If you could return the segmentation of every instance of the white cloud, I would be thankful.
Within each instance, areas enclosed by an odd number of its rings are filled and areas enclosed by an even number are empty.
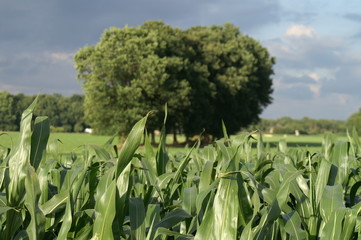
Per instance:
[[[315,81],[318,82],[320,81],[320,76],[316,73],[312,72],[314,73],[310,73],[308,76]]]
[[[288,28],[284,36],[287,38],[305,38],[303,37],[309,38],[313,38],[317,37],[317,35],[314,29],[310,27],[303,25],[293,25],[289,27]]]
[[[349,102],[350,96],[346,94],[340,94],[334,93],[336,94],[332,94],[337,98],[339,104],[343,105],[347,104],[348,100]]]
[[[320,94],[321,85],[316,84],[313,84],[309,85],[310,92],[311,91],[314,95],[316,97],[318,97]]]
[[[48,55],[52,60],[59,61],[71,62],[73,61],[73,57],[74,53],[58,52],[52,52],[54,53],[49,53]]]

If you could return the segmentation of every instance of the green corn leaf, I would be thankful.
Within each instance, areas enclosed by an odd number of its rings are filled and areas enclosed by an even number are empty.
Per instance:
[[[196,198],[196,204],[197,214],[200,214],[204,209],[205,211],[204,207],[208,205],[204,203],[206,203],[205,201],[208,195],[217,188],[217,186],[219,183],[220,179],[216,179],[209,187],[198,194]]]
[[[50,133],[50,126],[49,121],[47,117],[37,117],[34,124],[34,129],[31,138],[31,147],[30,160],[30,164],[37,170],[45,154],[48,140]]]
[[[336,180],[335,184],[345,184],[348,178],[351,160],[349,157],[349,148],[350,144],[347,142],[339,142],[335,144],[331,158],[331,163],[337,166],[338,169],[337,174]]]
[[[59,233],[58,238],[56,238],[60,240],[64,240],[68,239],[67,235],[68,235],[70,229],[71,229],[73,217],[72,218],[73,207],[73,203],[71,195],[71,193],[69,193],[69,197],[68,197],[66,205],[65,212]]]
[[[67,200],[69,196],[69,192],[67,191],[63,191],[55,195],[49,200],[40,206],[40,208],[44,214],[45,215],[52,214],[50,213],[55,213],[59,211],[65,207],[66,205]]]
[[[357,220],[357,211],[353,209],[347,209],[346,212],[343,224],[343,227],[341,235],[341,239],[346,240],[352,239],[351,238],[355,231],[355,228]]]
[[[281,210],[277,200],[274,200],[267,213],[263,215],[261,219],[259,224],[255,230],[254,237],[255,240],[268,239],[269,235],[269,232],[275,220],[280,216]]]
[[[193,235],[186,234],[182,234],[178,232],[172,231],[168,229],[161,227],[159,227],[156,232],[155,237],[156,238],[162,235],[168,237],[175,237],[177,239],[187,240],[188,239],[192,239],[194,238]]]
[[[121,150],[120,149],[116,170],[116,179],[118,178],[121,173],[132,159],[134,154],[141,142],[143,135],[148,115],[136,123],[133,127],[126,140]]]
[[[195,186],[192,187],[183,189],[183,208],[188,214],[193,215],[196,213],[196,204],[197,194],[197,190]]]
[[[191,154],[195,147],[196,147],[197,143],[195,143],[186,156],[182,161],[180,165],[177,169],[171,182],[169,183],[171,184],[170,187],[171,191],[170,196],[173,196],[174,193],[178,187],[178,182],[181,178],[181,176],[184,170],[191,159]]]
[[[200,177],[199,188],[199,192],[201,192],[205,190],[211,185],[212,181],[213,163],[212,161],[208,161],[204,164],[203,169]]]
[[[322,217],[323,220],[327,223],[330,219],[331,217],[335,217],[331,214],[335,213],[336,210],[345,208],[343,197],[343,189],[341,185],[337,185],[333,186],[325,186],[321,200],[320,205],[320,213]]]
[[[160,220],[160,205],[158,204],[148,204],[147,209],[145,223],[147,228],[151,226],[153,222],[153,224],[157,224]]]
[[[347,133],[347,134],[350,144],[350,148],[352,152],[352,156],[356,157],[359,156],[360,156],[361,150],[361,142],[357,132],[356,128],[353,128],[351,135],[348,130]]]
[[[132,239],[145,239],[145,212],[143,200],[139,198],[130,198],[129,200],[129,204],[130,210],[129,208],[130,219],[130,223],[132,234],[131,233]]]
[[[187,212],[180,208],[177,208],[167,213],[158,223],[154,225],[153,229],[157,229],[160,227],[164,228],[169,229],[178,224],[184,220],[188,218],[189,218],[193,217],[187,213]]]
[[[255,191],[252,197],[252,200],[251,200],[253,207],[253,214],[251,219],[246,225],[242,232],[241,237],[240,239],[243,240],[253,239],[255,235],[255,233],[256,232],[252,231],[252,227],[253,221],[257,214],[260,209],[261,205],[259,196],[257,192],[258,191]]]
[[[25,186],[25,179],[27,175],[27,165],[30,161],[31,139],[31,129],[32,113],[36,103],[36,99],[24,112],[22,115],[19,138],[16,146],[9,156],[8,164],[9,168],[7,172],[7,188],[8,204],[11,206],[17,207],[21,202],[25,192],[24,190]]]
[[[324,226],[320,233],[320,240],[339,239],[341,239],[342,227],[342,222],[344,218],[346,210],[347,209],[336,209],[332,212],[329,212]]]
[[[108,186],[105,192],[97,201],[95,207],[96,213],[96,217],[94,222],[93,233],[93,238],[100,239],[114,239],[112,228],[113,221],[116,214],[116,208],[115,204],[116,194],[116,182],[113,180]]]
[[[17,145],[15,147],[10,153],[7,160],[8,166],[5,172],[5,181],[7,200],[8,206],[20,209],[23,205],[25,190],[25,181],[28,171],[27,167],[30,161],[31,139],[31,126],[32,116],[33,110],[36,104],[36,98],[35,101],[23,112],[20,125],[20,132]],[[23,220],[20,212],[14,210],[10,210],[6,212],[6,220],[5,239],[9,239],[13,238],[15,233],[21,225]]]
[[[160,220],[160,208],[159,204],[149,204],[148,207],[146,215],[146,220],[145,218],[146,223],[146,227],[149,228],[149,229],[146,240],[155,239],[155,237],[154,237],[156,229],[155,230],[154,225],[158,223]]]
[[[25,200],[25,205],[28,210],[30,214],[31,218],[27,231],[29,239],[42,239],[44,235],[45,231],[45,217],[38,204],[40,196],[40,190],[39,181],[36,172],[32,166],[28,165],[28,173],[25,182],[25,186],[26,192],[24,202]]]
[[[296,211],[293,211],[288,214],[282,216],[285,221],[285,223],[284,230],[294,239],[300,240],[302,239],[306,239],[307,237],[307,232],[303,229],[302,228],[302,223],[301,219],[299,215]]]
[[[230,177],[222,178],[220,181],[216,195],[214,200],[213,207],[209,209],[204,218],[198,229],[196,234],[195,239],[236,239],[237,235],[238,215],[239,206],[238,193],[238,187],[237,180],[235,176],[228,176]]]
[[[361,186],[361,181],[356,182],[351,188],[350,193],[350,203],[352,207],[355,203],[356,199],[356,194],[358,190]]]
[[[143,161],[145,162],[145,166],[144,166],[149,172],[150,178],[152,182],[155,181],[157,172],[157,165],[154,151],[149,139],[148,135],[146,133],[145,140],[145,153],[146,157],[142,159],[142,163]]]
[[[227,132],[227,130],[223,120],[222,121],[222,129],[224,138],[227,140],[229,139]]]
[[[82,228],[78,231],[76,233],[76,239],[79,240],[87,240],[91,238],[92,229],[92,225],[89,223],[87,224]]]
[[[265,158],[265,153],[266,155],[265,151],[263,139],[262,134],[263,133],[259,132],[259,137],[257,141],[257,154],[258,164],[260,164]]]
[[[116,217],[119,222],[122,223],[126,214],[126,203],[128,200],[129,196],[128,192],[130,191],[129,187],[130,183],[131,169],[131,161],[122,172],[119,176],[116,182],[116,189],[117,187],[116,196]],[[121,234],[123,230],[121,223],[119,226],[117,223],[117,228],[116,228],[114,233],[117,234]]]
[[[321,158],[321,164],[316,178],[315,185],[316,200],[316,203],[319,204],[321,200],[325,186],[327,185],[330,174],[332,164],[330,162],[323,158],[322,160]]]

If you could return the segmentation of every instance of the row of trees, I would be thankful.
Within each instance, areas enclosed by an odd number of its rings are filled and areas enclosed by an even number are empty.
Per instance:
[[[99,43],[93,46],[86,46],[75,54],[75,65],[85,93],[85,116],[96,132],[114,133],[118,132],[122,135],[126,134],[135,122],[152,110],[158,110],[149,118],[148,127],[150,132],[162,125],[164,113],[164,104],[168,102],[168,113],[167,128],[175,132],[182,132],[188,137],[199,134],[204,128],[206,133],[214,137],[222,136],[222,119],[230,133],[234,133],[241,128],[259,120],[259,115],[266,106],[271,103],[273,65],[276,61],[260,43],[248,36],[241,34],[238,28],[231,24],[225,24],[224,26],[194,27],[184,30],[166,25],[159,21],[149,21],[138,27],[110,28],[104,32]]]
[[[345,134],[347,130],[352,128],[361,129],[361,109],[353,114],[345,121],[322,119],[313,119],[306,117],[299,119],[293,119],[289,117],[283,117],[275,120],[269,119],[260,119],[260,121],[243,129],[248,131],[261,130],[266,133],[283,134],[294,134],[296,129],[302,134],[322,134],[328,132],[332,132],[336,134]],[[75,95],[68,97],[61,96],[60,94],[47,95],[43,94],[38,96],[38,104],[34,113],[38,116],[48,116],[51,124],[54,131],[77,132],[82,132],[87,125],[84,118],[84,108],[83,110],[84,99],[84,95]],[[27,96],[20,94],[13,95],[7,92],[0,92],[0,130],[11,131],[17,131],[19,128],[21,114],[30,104],[35,98],[35,96]]]
[[[82,132],[86,126],[84,119],[84,111],[83,109],[84,95],[74,95],[69,97],[65,97],[59,94],[47,95],[46,93],[38,96],[37,106],[34,112],[34,115],[39,116],[48,116],[53,130],[69,132]],[[0,130],[13,131],[19,130],[19,127],[22,113],[34,100],[36,96],[26,96],[23,94],[19,94],[13,95],[7,92],[0,92]]]
[[[250,126],[248,130],[254,130],[256,129],[261,130],[266,133],[283,134],[295,134],[296,129],[300,134],[322,134],[327,132],[331,132],[337,134],[345,134],[347,130],[356,127],[354,123],[350,121],[351,117],[346,121],[335,120],[321,119],[311,119],[307,117],[300,119],[293,119],[289,117],[283,117],[278,119],[273,120],[269,119],[262,119],[256,124]],[[361,121],[357,124],[361,126]]]

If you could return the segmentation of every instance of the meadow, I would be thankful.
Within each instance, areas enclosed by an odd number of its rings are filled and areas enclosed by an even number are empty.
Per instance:
[[[361,195],[359,189],[361,185],[361,142],[355,129],[346,137],[338,138],[330,134],[322,136],[283,136],[263,137],[246,133],[229,137],[224,126],[224,137],[205,147],[201,147],[199,142],[174,154],[169,154],[164,126],[161,132],[158,147],[153,147],[145,133],[147,116],[136,123],[120,149],[107,137],[68,134],[62,135],[50,134],[49,119],[39,116],[32,125],[33,104],[23,113],[20,133],[2,134],[0,139],[14,138],[10,151],[1,146],[0,155],[0,239],[214,239],[264,239],[357,239],[361,234]],[[59,153],[58,140],[71,142],[68,149],[72,154]],[[3,140],[2,145],[8,146],[9,140]],[[79,152],[73,151],[87,143]],[[310,145],[318,151],[309,151]]]
[[[50,133],[49,142],[57,141],[58,149],[59,153],[68,153],[73,152],[78,153],[82,151],[82,148],[87,145],[98,145],[100,146],[106,143],[113,136],[94,135],[86,133],[63,133],[53,132],[55,133]],[[277,134],[270,136],[266,134],[263,138],[264,143],[269,145],[272,149],[278,148],[278,144],[281,139],[285,140],[289,148],[307,148],[309,151],[314,152],[321,151],[322,142],[324,135],[302,135],[298,136],[292,135],[277,135]],[[16,143],[19,136],[19,132],[0,132],[0,145],[9,148]],[[172,153],[182,152],[184,151],[182,147],[176,147],[172,146],[172,135],[167,135],[166,140],[166,144],[168,145],[167,150]],[[336,138],[341,141],[348,141],[346,136],[336,136]],[[117,137],[115,137],[113,142],[115,145],[119,145],[119,141]],[[186,138],[182,135],[178,135],[178,139],[182,141]],[[254,135],[254,144],[256,141],[259,135]],[[155,141],[159,143],[160,138],[158,135]],[[237,138],[236,134],[229,137],[232,138]]]

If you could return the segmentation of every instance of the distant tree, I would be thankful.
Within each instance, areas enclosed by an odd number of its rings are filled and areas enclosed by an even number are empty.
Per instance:
[[[347,120],[347,124],[349,128],[355,128],[359,131],[361,131],[361,107],[358,112],[354,113],[350,116],[349,117]]]
[[[7,131],[13,131],[18,130],[18,126],[16,124],[16,111],[14,97],[10,94],[7,92],[4,91],[0,92],[0,130]]]
[[[55,94],[51,95],[47,94],[42,94],[38,96],[37,105],[34,111],[34,115],[37,116],[48,116],[49,118],[50,124],[55,127],[63,125],[61,123],[62,114],[61,109],[59,105],[60,101],[64,97],[59,94]]]
[[[112,28],[104,32],[100,41],[97,45],[83,47],[75,56],[75,65],[85,93],[85,117],[97,132],[112,132],[117,131],[121,134],[127,133],[133,124],[150,110],[158,110],[150,120],[148,127],[151,131],[160,126],[163,118],[163,105],[168,102],[168,127],[176,132],[179,128],[189,137],[195,134],[199,134],[204,127],[208,134],[218,137],[222,134],[221,123],[223,119],[230,133],[237,131],[242,127],[260,119],[257,117],[267,105],[271,102],[273,65],[275,61],[258,42],[240,33],[238,28],[229,23],[223,26],[197,27],[186,30],[182,30],[165,25],[161,22],[149,21],[138,27]]]
[[[69,97],[62,97],[58,103],[61,115],[60,118],[60,123],[66,131],[71,132],[83,132],[84,129],[86,125],[84,119],[84,110],[83,106],[84,102],[84,95],[75,94]]]

